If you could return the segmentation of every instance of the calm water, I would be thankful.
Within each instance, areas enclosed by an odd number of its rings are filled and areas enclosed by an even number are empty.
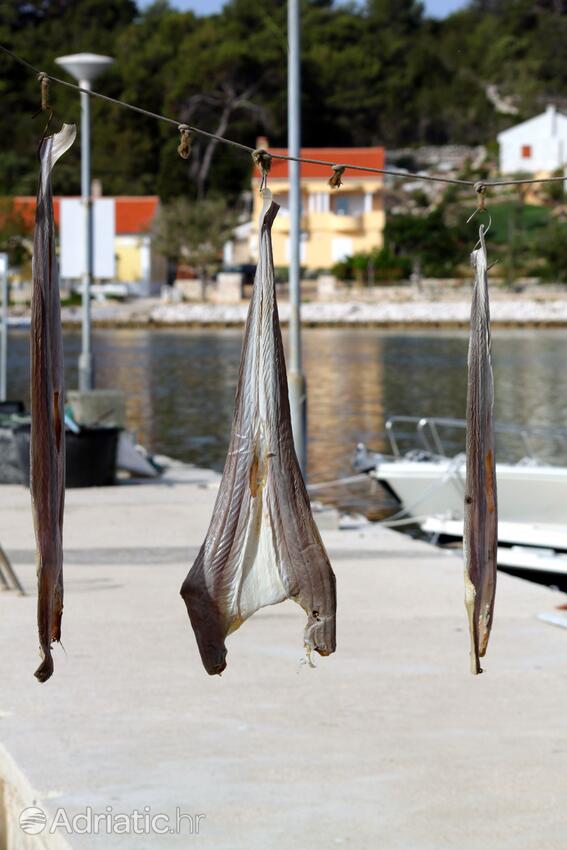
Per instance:
[[[389,414],[465,416],[467,336],[460,332],[386,332],[369,329],[309,329],[304,332],[304,361],[308,384],[309,474],[311,482],[352,474],[351,461],[354,446],[359,440],[378,450],[386,449],[383,424]],[[107,330],[95,332],[93,344],[97,367],[97,386],[123,388],[127,393],[128,424],[148,449],[221,470],[228,439],[242,338],[241,330]],[[497,332],[492,339],[496,395],[496,415],[498,420],[547,426],[567,426],[567,334],[563,331],[522,330]],[[27,332],[13,331],[9,340],[9,397],[28,399],[29,360]],[[80,334],[67,333],[65,339],[67,387],[77,386],[76,364],[80,345]]]

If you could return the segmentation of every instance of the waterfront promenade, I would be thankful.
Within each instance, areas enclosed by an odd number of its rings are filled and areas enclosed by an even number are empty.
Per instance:
[[[180,466],[158,483],[67,491],[64,649],[55,649],[55,677],[42,687],[32,676],[38,660],[35,626],[34,545],[28,492],[17,486],[0,487],[0,538],[30,595],[0,594],[0,617],[3,645],[0,661],[0,818],[11,829],[10,850],[61,850],[65,848],[203,848],[209,850],[295,850],[319,849],[386,850],[563,850],[565,843],[564,799],[567,793],[567,631],[539,621],[537,614],[556,610],[564,595],[500,574],[493,636],[483,676],[470,676],[461,559],[382,528],[322,531],[338,580],[338,651],[312,669],[301,663],[304,614],[292,601],[261,611],[228,639],[228,668],[220,679],[204,673],[178,588],[204,536],[216,493],[216,474]],[[149,807],[155,815],[201,814],[199,835],[188,836],[189,820],[182,821],[181,834],[99,836],[86,834],[26,837],[16,824],[20,808],[34,804],[47,810],[49,819],[61,807],[71,817],[88,809],[126,814]]]
[[[370,301],[364,297],[336,300],[313,300],[302,303],[302,323],[306,326],[316,327],[437,328],[468,328],[470,316],[470,290],[462,290],[444,295],[426,297],[420,293],[400,291],[394,297],[385,290]],[[249,303],[230,304],[194,303],[164,304],[155,299],[141,299],[119,304],[115,302],[93,304],[93,321],[96,327],[223,327],[244,326]],[[493,328],[524,327],[567,327],[567,296],[555,289],[540,295],[535,291],[519,295],[509,292],[496,292],[491,295],[491,315]],[[80,311],[76,308],[64,308],[62,315],[64,325],[69,328],[77,326],[80,321]],[[282,324],[286,325],[289,320],[289,302],[280,298],[279,313]]]
[[[406,286],[343,290],[334,297],[318,298],[315,289],[303,297],[302,324],[312,327],[357,327],[434,329],[439,328],[467,328],[469,323],[471,290],[469,285],[454,287],[443,286],[424,290]],[[189,302],[168,303],[155,298],[135,298],[122,302],[111,300],[92,302],[92,319],[95,327],[104,328],[194,327],[240,327],[245,324],[249,301],[243,300],[238,303]],[[563,285],[533,285],[520,291],[497,287],[491,290],[491,310],[492,324],[494,328],[534,327],[567,328],[567,288]],[[70,329],[80,327],[82,309],[78,306],[63,306],[62,319],[64,327]],[[10,322],[14,327],[29,325],[29,308],[21,304],[12,309]],[[279,294],[279,313],[282,325],[289,322],[289,303],[284,293]]]

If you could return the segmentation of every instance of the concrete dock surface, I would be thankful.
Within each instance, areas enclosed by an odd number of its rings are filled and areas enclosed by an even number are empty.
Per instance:
[[[564,850],[567,845],[567,631],[537,620],[538,613],[552,611],[566,599],[563,594],[500,574],[493,634],[483,676],[470,675],[461,559],[380,527],[323,532],[338,584],[337,653],[310,668],[302,662],[304,614],[292,601],[259,612],[228,639],[228,667],[221,678],[206,675],[178,589],[205,535],[216,493],[214,472],[185,468],[157,483],[68,491],[65,524],[65,605],[62,648],[55,647],[55,675],[43,686],[32,677],[39,660],[35,620],[34,540],[28,491],[15,485],[0,488],[0,539],[30,594],[0,593],[0,850],[63,850],[67,848],[202,848],[208,850],[303,850],[347,847],[359,850]],[[46,812],[47,825],[37,837],[20,830],[19,811],[32,805]],[[154,818],[158,830],[143,832],[148,821],[136,820],[139,833],[125,832],[134,811]],[[112,819],[93,830],[93,816],[107,813]]]

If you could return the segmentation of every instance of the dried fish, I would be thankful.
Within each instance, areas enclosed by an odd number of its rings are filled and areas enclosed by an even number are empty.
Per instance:
[[[471,313],[468,364],[467,427],[466,446],[466,473],[464,521],[465,601],[468,615],[471,643],[471,672],[477,674],[482,672],[479,659],[485,655],[492,625],[497,575],[497,502],[495,464],[495,439],[493,417],[493,380],[491,358],[490,320],[485,229],[480,226],[480,247],[472,252],[471,259],[475,274]]]
[[[220,674],[226,666],[225,638],[262,607],[293,599],[306,611],[307,619],[304,640],[308,657],[313,649],[325,656],[335,651],[335,621],[336,603],[335,578],[313,517],[293,445],[286,370],[275,292],[271,229],[279,207],[271,201],[271,192],[264,190],[264,207],[260,221],[259,260],[244,338],[230,446],[210,526],[198,556],[181,589],[197,641],[204,666],[209,674]]]
[[[33,287],[31,309],[31,457],[30,483],[37,551],[38,605],[37,613],[40,647],[44,659],[34,675],[43,683],[53,674],[52,642],[60,640],[63,604],[62,537],[65,471],[64,390],[63,355],[60,313],[59,278],[56,254],[51,181],[51,172],[56,162],[71,146],[76,136],[75,125],[65,125],[53,136],[44,137],[39,147],[40,175],[37,198],[33,261]]]

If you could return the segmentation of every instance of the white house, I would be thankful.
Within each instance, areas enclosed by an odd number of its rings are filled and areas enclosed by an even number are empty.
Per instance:
[[[555,106],[549,105],[544,113],[527,120],[500,133],[498,137],[500,148],[499,161],[501,174],[508,174],[522,172],[537,174],[543,172],[550,172],[564,167],[567,162],[567,116],[558,111]]]

